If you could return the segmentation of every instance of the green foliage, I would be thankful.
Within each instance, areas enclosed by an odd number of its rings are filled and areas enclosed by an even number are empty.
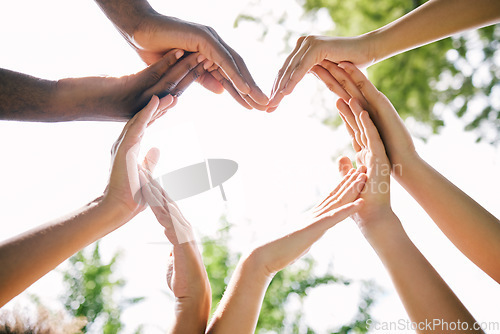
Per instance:
[[[86,317],[89,323],[84,327],[84,332],[88,332],[91,328],[93,332],[101,332],[107,334],[112,334],[119,333],[123,328],[123,323],[121,320],[121,314],[126,307],[139,302],[144,298],[135,298],[124,300],[117,300],[116,298],[119,291],[125,286],[125,279],[116,278],[113,269],[120,255],[119,251],[114,255],[109,263],[104,263],[101,257],[98,241],[96,242],[89,255],[85,250],[80,251],[69,259],[69,267],[63,274],[63,280],[66,287],[66,293],[61,297],[66,308],[72,315],[77,317],[82,316]]]
[[[314,273],[316,264],[312,258],[306,256],[275,275],[269,286],[265,296],[256,329],[256,333],[266,333],[270,332],[285,333],[314,333],[313,329],[309,327],[303,318],[301,310],[304,302],[311,290],[320,286],[337,284],[345,286],[350,286],[353,281],[327,273],[318,276]],[[232,256],[228,244],[231,226],[223,216],[221,220],[222,226],[215,238],[205,237],[202,242],[203,248],[203,256],[212,289],[212,314],[219,303],[232,273],[241,255]],[[351,321],[331,333],[367,333],[366,321],[370,318],[369,312],[373,304],[376,293],[376,285],[371,282],[361,282],[362,291],[357,313]],[[290,310],[289,303],[291,297],[298,298],[301,306],[299,310]]]
[[[435,133],[445,124],[443,112],[447,109],[463,120],[465,130],[474,131],[478,141],[483,140],[498,144],[500,140],[500,63],[500,25],[495,25],[454,37],[445,39],[393,57],[370,67],[368,71],[371,80],[392,102],[403,118],[411,117],[427,127]],[[338,36],[356,36],[376,29],[402,16],[426,1],[420,0],[352,0],[348,1],[336,0],[299,0],[304,10],[304,18],[314,21],[318,11],[326,9],[334,22],[332,29],[324,34]],[[254,18],[250,14],[246,13],[239,16],[237,20],[250,20],[256,24],[273,21],[272,19]],[[325,124],[335,126],[339,123],[337,118],[323,120]],[[283,14],[273,12],[274,22],[282,20]],[[265,2],[257,2],[257,6],[266,6]],[[286,41],[286,45],[294,45],[295,41]],[[273,27],[263,27],[265,32]],[[308,35],[307,30],[299,34]],[[287,26],[281,21],[280,26]]]

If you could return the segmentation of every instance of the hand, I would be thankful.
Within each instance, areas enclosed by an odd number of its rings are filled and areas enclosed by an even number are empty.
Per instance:
[[[139,175],[140,170],[145,169],[151,174],[158,160],[159,153],[157,149],[152,149],[147,153],[141,167],[137,164],[140,147],[140,144],[146,128],[165,113],[170,108],[174,106],[176,102],[176,98],[168,95],[160,100],[156,95],[151,99],[149,103],[128,122],[126,124],[122,132],[113,146],[111,151],[112,155],[112,166],[109,181],[104,193],[104,201],[112,203],[112,205],[118,207],[123,214],[128,217],[125,221],[130,219],[145,208],[145,202],[141,196],[137,196],[140,192],[141,183]]]
[[[169,241],[174,245],[178,245],[195,240],[193,231],[191,225],[182,214],[178,206],[168,195],[158,182],[153,179],[149,169],[140,167],[139,174],[141,186],[142,197],[150,206],[159,223],[165,228],[165,234]]]
[[[309,224],[305,227],[288,235],[256,249],[254,252],[262,264],[260,267],[265,268],[267,276],[272,276],[305,254],[312,245],[315,242],[328,230],[344,219],[356,213],[364,207],[364,200],[359,198],[360,192],[364,189],[367,178],[365,166],[357,170],[353,169],[348,172],[334,190],[322,201],[311,210]]]
[[[380,221],[386,220],[393,215],[390,204],[390,176],[391,166],[386,154],[384,146],[375,126],[371,120],[368,114],[355,99],[352,99],[348,106],[342,99],[338,99],[337,106],[341,116],[353,140],[353,146],[356,152],[356,158],[357,164],[367,167],[367,174],[368,180],[359,198],[364,199],[365,205],[352,217],[366,236],[369,229]],[[352,168],[352,163],[349,159],[344,157],[339,160],[339,168],[342,175]]]
[[[384,144],[387,155],[392,165],[392,172],[394,177],[398,178],[402,176],[403,171],[408,165],[412,164],[419,158],[417,153],[411,136],[399,115],[387,97],[379,91],[375,87],[357,67],[350,63],[343,62],[338,65],[326,61],[321,64],[322,70],[315,70],[318,75],[324,82],[346,102],[353,98],[352,103],[360,104],[369,114],[371,119],[376,126]]]
[[[166,95],[180,96],[185,89],[205,71],[204,67],[207,63],[204,57],[198,54],[191,54],[184,58],[179,60],[184,55],[184,51],[176,49],[169,52],[155,63],[139,73],[118,78],[106,77],[96,77],[72,79],[63,79],[58,82],[58,94],[57,99],[60,103],[60,108],[75,110],[75,119],[86,119],[86,115],[82,109],[98,111],[99,119],[127,120],[146,105],[153,95],[162,97]],[[75,108],[71,108],[71,104],[77,104]]]
[[[290,94],[298,83],[314,66],[320,64],[324,59],[336,63],[343,61],[349,61],[359,66],[366,66],[371,65],[374,61],[372,54],[373,45],[367,35],[362,36],[347,38],[319,36],[312,36],[302,37],[298,40],[295,48],[285,61],[276,78],[273,87],[270,100],[267,111],[271,112],[275,110],[285,95]]]
[[[192,228],[188,221],[183,216],[175,202],[171,200],[159,183],[153,179],[150,170],[147,166],[139,168],[139,175],[141,183],[141,191],[142,197],[150,206],[158,221],[165,229],[165,235],[173,245],[173,249],[168,259],[166,279],[169,287],[176,298],[176,317],[170,332],[174,333],[181,332],[205,332],[211,306],[211,292],[209,280],[203,262],[202,257],[196,244]]]
[[[268,98],[255,83],[242,58],[220,38],[213,28],[162,15],[155,12],[145,14],[130,39],[131,44],[146,63],[150,64],[156,61],[166,52],[175,48],[182,49],[189,52],[197,52],[205,56],[215,65],[202,74],[198,81],[205,87],[213,92],[220,93],[225,89],[241,104],[249,109],[253,107],[264,111],[268,102]]]

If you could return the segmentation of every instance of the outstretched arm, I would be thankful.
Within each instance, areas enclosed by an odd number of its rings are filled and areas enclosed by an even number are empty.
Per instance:
[[[195,80],[202,74],[207,63],[201,55],[193,54],[181,60],[177,60],[185,53],[181,50],[172,50],[154,64],[139,73],[118,78],[106,77],[69,78],[56,81],[44,80],[0,68],[0,120],[33,121],[49,122],[83,120],[112,121],[126,121],[146,105],[153,95],[164,96],[168,94],[178,96]]]
[[[279,72],[272,90],[268,111],[275,110],[284,96],[290,94],[307,72],[324,60],[339,63],[343,61],[350,62],[360,67],[367,66],[408,50],[442,39],[466,30],[486,26],[500,22],[500,2],[496,0],[430,0],[399,19],[381,28],[360,36],[344,38],[340,37],[314,36],[301,37],[298,41],[295,49],[288,57]]]
[[[339,100],[338,107],[344,121],[349,132],[355,134],[354,138],[358,164],[365,165],[368,170],[368,181],[360,196],[365,202],[365,206],[353,216],[361,231],[374,249],[388,271],[397,291],[412,322],[418,324],[433,323],[435,327],[431,328],[430,332],[443,333],[457,333],[456,327],[452,331],[435,323],[436,319],[442,323],[466,323],[469,328],[463,332],[472,333],[482,333],[472,316],[448,286],[407,236],[399,220],[392,211],[390,204],[390,162],[386,154],[383,143],[367,112],[363,110],[359,104],[347,105],[343,100]],[[340,170],[348,170],[352,165],[349,159],[344,158],[340,160],[341,166]],[[429,332],[427,327],[417,327],[417,333]]]
[[[278,272],[306,253],[311,246],[329,229],[358,210],[363,204],[362,200],[356,200],[366,181],[366,175],[360,170],[352,169],[349,173],[329,196],[312,210],[308,225],[301,229],[257,248],[239,262],[230,282],[209,326],[208,333],[254,333],[265,292],[273,276]]]
[[[126,124],[122,133],[113,147],[113,162],[108,185],[105,190],[103,195],[75,212],[35,228],[15,237],[0,242],[0,307],[24,290],[67,258],[82,248],[111,232],[131,219],[145,207],[134,198],[134,193],[139,190],[140,183],[137,166],[137,156],[141,139],[147,126],[175,103],[175,99],[169,96],[160,101],[157,97],[153,97],[149,104],[131,120]],[[150,152],[145,158],[155,161]],[[151,164],[147,167],[153,169],[155,165]]]
[[[155,62],[165,53],[174,48],[182,49],[188,52],[199,52],[215,64],[199,80],[201,84],[213,92],[220,93],[225,89],[243,106],[250,109],[256,108],[264,111],[269,100],[255,83],[241,56],[222,40],[213,28],[157,13],[146,0],[95,0],[106,15],[114,24],[127,41],[138,53],[141,58],[148,64]]]
[[[211,306],[211,290],[207,274],[191,226],[182,214],[178,207],[168,196],[159,183],[153,180],[148,169],[142,169],[140,173],[142,180],[142,191],[143,197],[150,206],[158,221],[165,229],[165,235],[173,246],[169,258],[167,272],[167,282],[175,297],[175,318],[169,333],[205,333]]]
[[[360,106],[369,112],[371,118],[376,125],[383,141],[392,166],[392,175],[418,202],[443,232],[455,245],[459,250],[497,282],[500,282],[500,265],[498,261],[500,257],[500,221],[428,164],[417,154],[410,135],[399,115],[388,99],[374,87],[372,83],[353,65],[349,63],[340,63],[341,69],[333,64],[331,74],[339,82],[343,82],[346,92],[354,98],[349,104],[352,109]],[[358,133],[355,123],[353,123],[354,132]]]

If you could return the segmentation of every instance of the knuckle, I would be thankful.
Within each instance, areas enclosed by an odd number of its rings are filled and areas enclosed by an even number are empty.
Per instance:
[[[362,79],[361,81],[357,81],[355,85],[356,85],[356,86],[359,90],[363,90],[364,86],[365,88],[365,83]]]

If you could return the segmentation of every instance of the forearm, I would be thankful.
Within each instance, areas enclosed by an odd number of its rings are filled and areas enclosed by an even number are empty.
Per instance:
[[[53,122],[83,120],[108,121],[125,121],[135,114],[129,110],[117,108],[124,102],[115,98],[121,87],[120,79],[104,77],[69,78],[56,81],[45,80],[5,69],[0,69],[0,120],[28,121],[39,122]]]
[[[446,236],[471,260],[495,280],[500,283],[500,266],[498,262],[500,255],[500,221],[424,161],[419,158],[412,165],[408,165],[396,179],[415,199],[429,215]]]
[[[116,27],[119,31],[129,43],[133,44],[133,40],[134,32],[136,31],[145,15],[154,14],[156,13],[146,0],[95,0],[95,1],[108,18]]]
[[[271,280],[271,276],[266,275],[264,270],[258,263],[253,253],[239,263],[234,273],[221,301],[215,312],[208,328],[207,333],[239,333],[243,334],[248,333],[254,333],[265,293]]]
[[[109,233],[125,223],[129,218],[121,210],[110,208],[102,199],[97,199],[84,207],[64,217],[33,229],[13,238],[3,241],[0,245],[0,307],[24,290],[48,272],[79,250]]]
[[[457,33],[470,29],[477,28],[500,22],[500,2],[496,0],[430,0],[411,12],[397,20],[381,28],[370,33],[375,53],[374,57],[376,62],[380,61],[400,53],[450,36]]]
[[[373,233],[367,238],[386,268],[410,318],[413,323],[433,323],[434,319],[451,323],[466,322],[471,330],[476,321],[440,276],[413,244],[404,231],[397,217],[393,216],[386,221],[379,224],[377,232]],[[446,331],[446,328],[436,327],[434,332],[443,333],[457,331]],[[416,332],[428,332],[424,329]],[[482,331],[469,331],[469,333]]]

